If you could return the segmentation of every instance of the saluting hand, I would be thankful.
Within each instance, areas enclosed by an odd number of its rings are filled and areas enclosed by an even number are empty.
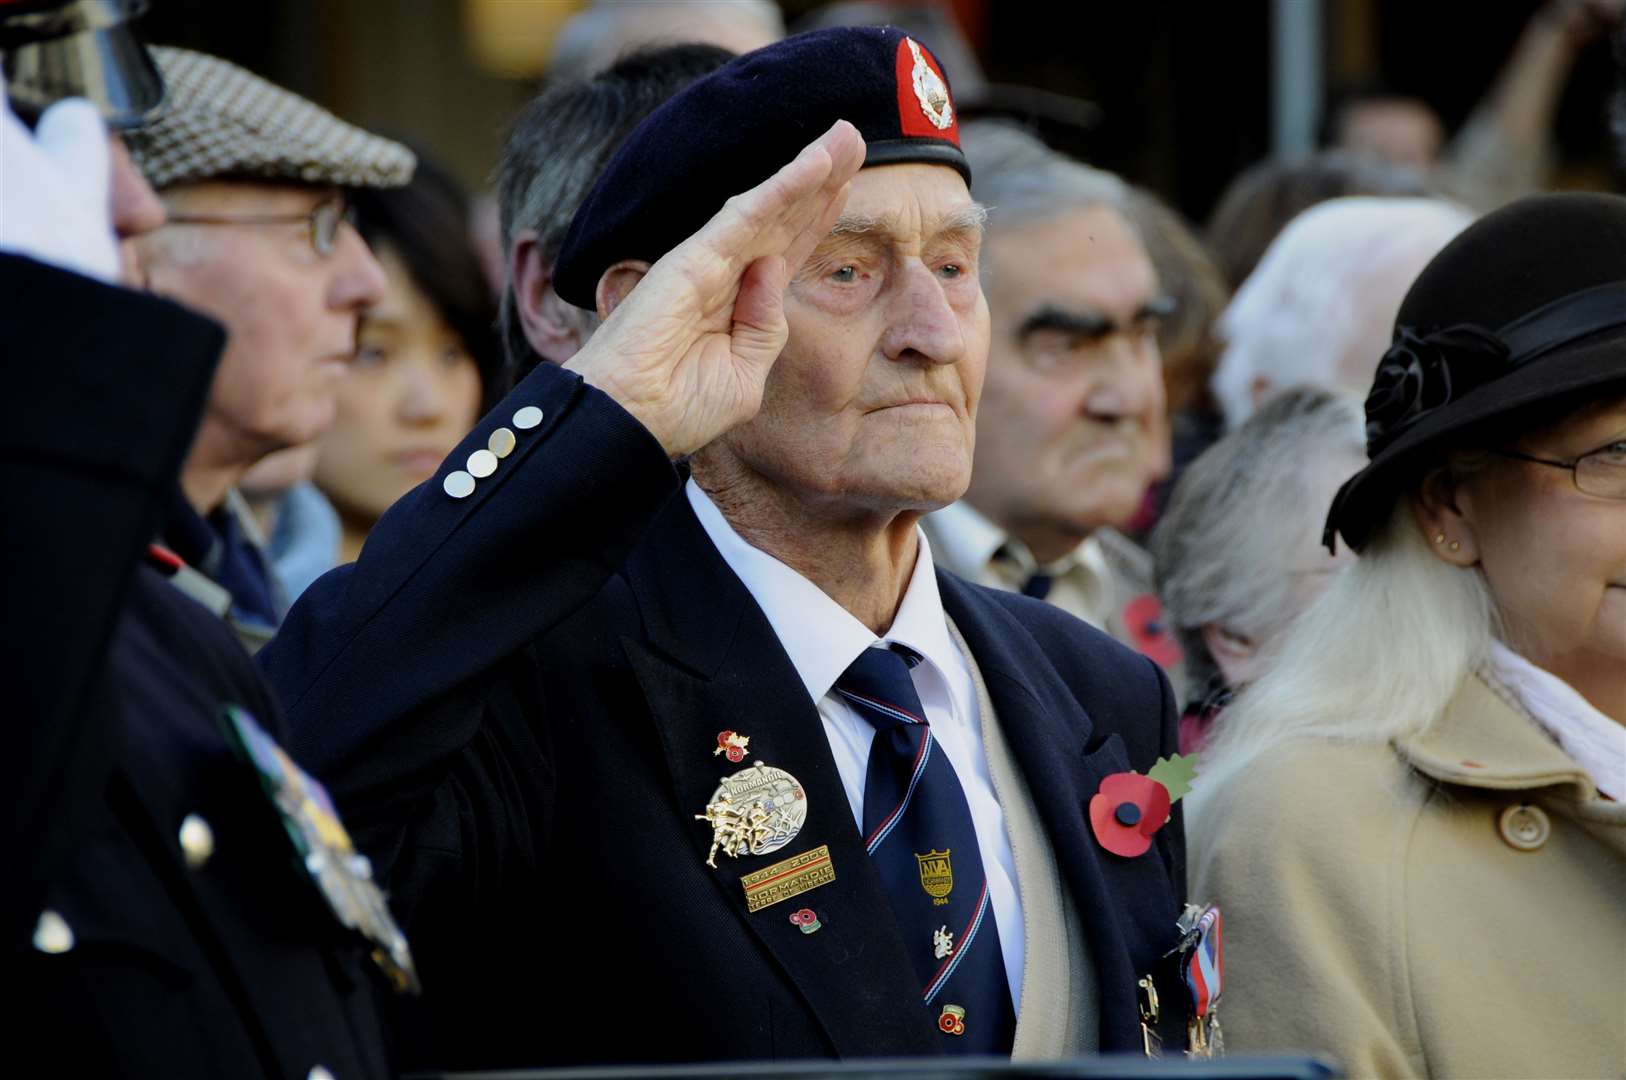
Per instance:
[[[782,298],[787,283],[835,223],[845,203],[849,182],[864,162],[865,145],[856,128],[842,120],[761,185],[730,199],[702,229],[657,261],[577,355],[565,365],[616,400],[650,430],[671,456],[689,453],[757,414],[766,377],[788,338]]]

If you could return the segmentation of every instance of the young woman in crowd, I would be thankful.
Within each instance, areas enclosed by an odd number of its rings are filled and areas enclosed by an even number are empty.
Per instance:
[[[1233,703],[1206,754],[1192,804],[1194,895],[1224,907],[1228,942],[1223,1023],[1233,1052],[1295,1047],[1333,1052],[1352,1076],[1618,1076],[1626,1057],[1626,918],[1626,359],[1626,198],[1552,194],[1519,201],[1469,227],[1426,267],[1407,295],[1366,405],[1370,462],[1338,492],[1327,528],[1362,555],[1296,624],[1273,668]]]
[[[448,174],[421,155],[413,182],[405,188],[358,192],[351,199],[358,226],[387,273],[389,287],[385,302],[367,312],[360,327],[357,357],[339,392],[337,421],[321,441],[314,480],[338,511],[343,527],[340,562],[354,561],[373,523],[403,494],[432,475],[489,404],[493,403],[506,382],[495,330],[495,303],[481,270],[469,232],[466,196]]]

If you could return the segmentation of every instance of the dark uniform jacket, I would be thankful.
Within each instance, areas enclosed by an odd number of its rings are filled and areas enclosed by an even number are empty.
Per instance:
[[[422,964],[429,1017],[409,1024],[420,1062],[462,1064],[938,1054],[945,1038],[925,1010],[883,887],[865,852],[814,704],[760,609],[705,536],[657,442],[623,410],[569,372],[541,367],[480,424],[442,471],[457,468],[501,426],[518,427],[518,447],[464,499],[447,496],[437,475],[383,517],[358,564],[329,573],[304,594],[261,659],[288,707],[295,749],[332,787],[354,832],[386,875]],[[1183,841],[1178,815],[1141,859],[1119,859],[1097,847],[1085,811],[1102,778],[1174,752],[1175,716],[1169,686],[1152,663],[1044,604],[939,575],[944,605],[972,648],[1084,922],[1099,981],[1102,1049],[1139,1050],[1134,982],[1172,942],[1183,889]],[[809,816],[797,837],[776,854],[705,864],[712,831],[698,820],[721,776],[741,768],[713,755],[723,728],[750,736],[750,758],[791,772],[805,788]],[[829,845],[836,879],[789,902],[748,913],[740,875],[820,845]],[[787,916],[804,904],[816,910],[821,930],[805,935]],[[513,420],[523,407],[540,407],[542,424],[527,430]]]
[[[0,257],[0,335],[12,363],[0,410],[0,520],[5,520],[4,716],[8,743],[0,763],[7,866],[0,892],[6,928],[0,962],[0,1072],[7,1075],[260,1077],[383,1076],[390,1072],[374,974],[359,941],[342,931],[293,862],[292,849],[254,771],[235,758],[218,723],[222,704],[236,703],[275,735],[281,718],[268,689],[224,623],[176,589],[142,555],[178,497],[175,478],[197,422],[224,336],[217,326],[174,305],[14,257]]]

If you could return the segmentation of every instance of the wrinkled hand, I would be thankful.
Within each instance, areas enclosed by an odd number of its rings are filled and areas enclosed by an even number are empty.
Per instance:
[[[787,283],[832,227],[846,202],[849,181],[862,165],[866,147],[854,126],[841,120],[766,181],[729,201],[701,230],[660,259],[567,366],[616,400],[653,433],[670,455],[687,454],[755,415],[761,405],[764,383],[788,336],[782,300]]]
[[[108,282],[119,279],[120,259],[111,216],[110,191],[111,164],[107,132],[94,106],[84,99],[69,99],[50,106],[32,134],[6,103],[3,80],[0,76],[0,157],[5,173],[0,185],[0,252],[25,256]]]

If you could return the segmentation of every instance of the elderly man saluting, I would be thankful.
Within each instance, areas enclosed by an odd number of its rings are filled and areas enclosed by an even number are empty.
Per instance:
[[[1114,806],[1092,826],[1089,806],[1111,776],[1146,770],[1175,747],[1174,698],[1156,666],[1053,607],[938,572],[917,521],[967,488],[990,327],[977,273],[983,212],[970,198],[948,83],[927,50],[893,29],[842,29],[798,36],[735,60],[663,105],[627,140],[577,217],[557,264],[559,294],[608,318],[568,366],[535,370],[427,483],[385,515],[360,562],[317,583],[262,657],[290,709],[298,751],[332,786],[414,938],[426,989],[413,1057],[443,1065],[968,1053],[1047,1057],[1143,1047],[1136,984],[1174,944],[1184,878],[1180,817],[1104,793]],[[1172,1040],[1185,1023],[1172,985],[1158,1017]],[[1145,813],[1138,847],[1117,841]],[[689,454],[686,484],[668,458]]]

